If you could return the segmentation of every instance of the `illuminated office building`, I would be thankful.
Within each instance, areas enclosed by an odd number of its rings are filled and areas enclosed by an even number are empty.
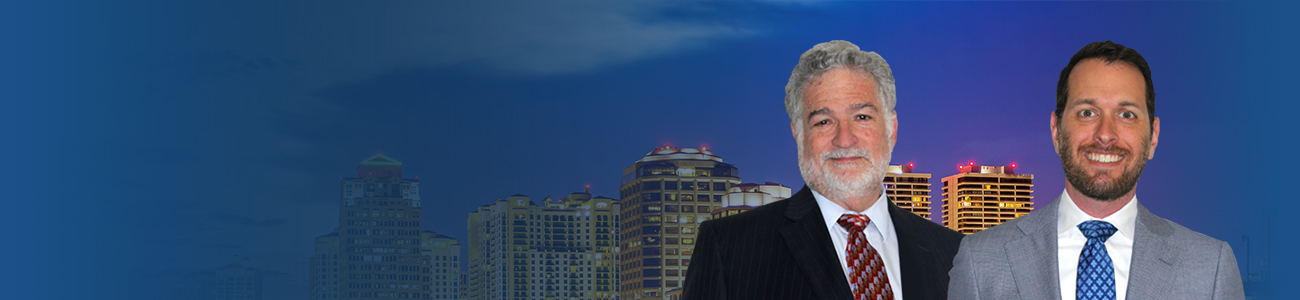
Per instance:
[[[1025,174],[1015,174],[1016,163],[1009,166],[980,166],[971,162],[966,165],[958,165],[959,173],[943,178],[943,223],[946,227],[965,234],[975,233],[1029,213],[1032,209],[1032,186],[1033,175]]]
[[[616,250],[618,241],[619,201],[604,197],[593,197],[587,192],[569,194],[567,198],[553,199],[548,197],[539,205],[524,195],[517,194],[480,207],[469,214],[468,225],[470,244],[467,298],[476,300],[531,299],[557,300],[564,299],[615,299],[617,295],[618,272]]]
[[[699,223],[711,218],[710,212],[720,207],[723,196],[728,194],[728,189],[740,182],[737,167],[726,163],[707,148],[680,148],[665,146],[652,150],[623,171],[620,189],[622,209],[621,239],[619,246],[619,261],[621,270],[619,299],[665,298],[666,292],[682,286],[690,260]]]
[[[913,173],[914,164],[910,163],[906,165],[890,165],[887,169],[886,175],[883,181],[886,186],[886,193],[889,199],[897,206],[929,220],[931,215],[930,184],[931,173]]]
[[[361,162],[357,169],[357,177],[345,177],[341,179],[341,194],[338,237],[339,245],[339,299],[428,299],[429,294],[428,270],[421,246],[421,207],[418,178],[406,179],[401,177],[402,163],[380,153]]]
[[[763,184],[749,183],[735,184],[728,190],[728,194],[722,196],[720,207],[712,211],[711,215],[714,219],[737,214],[750,210],[759,206],[786,199],[791,196],[791,189],[777,183],[767,182]]]

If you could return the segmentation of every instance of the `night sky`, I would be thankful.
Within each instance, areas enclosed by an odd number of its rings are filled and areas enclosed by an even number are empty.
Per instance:
[[[783,101],[785,84],[801,53],[819,43],[842,38],[885,57],[897,80],[899,134],[893,164],[916,163],[915,172],[932,173],[934,207],[942,206],[938,179],[955,173],[957,164],[1016,165],[1018,174],[1034,174],[1036,208],[1059,196],[1065,181],[1048,132],[1057,78],[1071,55],[1088,42],[1111,40],[1138,50],[1151,65],[1162,127],[1159,146],[1138,184],[1138,200],[1155,214],[1231,244],[1244,273],[1249,239],[1251,272],[1261,272],[1266,243],[1278,250],[1290,214],[1274,213],[1294,208],[1294,148],[1296,6],[1271,2],[1003,2],[473,1],[292,1],[204,4],[134,1],[106,3],[48,2],[10,5],[0,13],[0,101],[4,101],[3,132],[13,169],[4,176],[8,217],[0,221],[8,237],[3,257],[18,261],[0,273],[3,290],[42,290],[26,298],[159,299],[178,276],[229,264],[233,255],[246,256],[264,275],[265,299],[305,299],[312,239],[337,228],[341,176],[355,176],[357,163],[379,152],[404,162],[403,176],[421,178],[424,228],[468,242],[465,218],[472,209],[512,194],[562,197],[590,183],[592,194],[617,198],[621,171],[658,146],[705,146],[739,169],[743,182],[777,182],[797,190],[803,186]],[[1273,253],[1267,262],[1273,275],[1287,276],[1295,259]]]

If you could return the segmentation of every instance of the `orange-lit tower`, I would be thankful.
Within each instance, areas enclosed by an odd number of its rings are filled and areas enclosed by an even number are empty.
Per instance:
[[[1008,166],[988,166],[976,165],[972,161],[965,165],[958,165],[959,173],[943,178],[943,224],[949,228],[967,234],[974,233],[998,225],[1015,218],[1029,213],[1032,209],[1033,174],[1015,174],[1016,164],[1012,163]]]

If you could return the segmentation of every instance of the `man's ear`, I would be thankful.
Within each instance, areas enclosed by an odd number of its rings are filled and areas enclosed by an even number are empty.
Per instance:
[[[892,124],[891,128],[892,128],[890,135],[891,137],[890,145],[890,149],[892,150],[897,141],[898,125],[897,114],[895,110],[891,110],[890,112]]]
[[[793,138],[795,139],[796,143],[800,142],[799,141],[798,135],[795,127],[796,125],[794,121],[793,120],[790,124],[791,133]]]
[[[1148,153],[1148,160],[1153,159],[1158,142],[1158,138],[1160,133],[1160,120],[1157,116],[1152,123],[1152,127],[1151,138]]]
[[[1051,140],[1053,144],[1055,150],[1059,155],[1061,145],[1059,145],[1058,134],[1059,136],[1059,120],[1054,110],[1051,114],[1050,122]]]

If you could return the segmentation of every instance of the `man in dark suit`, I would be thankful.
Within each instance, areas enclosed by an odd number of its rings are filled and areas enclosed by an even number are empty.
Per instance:
[[[950,265],[963,235],[892,205],[885,195],[882,181],[897,137],[894,80],[887,63],[877,53],[860,51],[857,46],[844,41],[833,41],[817,45],[802,55],[786,88],[785,106],[791,119],[791,129],[798,146],[800,170],[807,186],[786,200],[759,207],[741,214],[702,223],[683,291],[683,299],[945,299]]]

